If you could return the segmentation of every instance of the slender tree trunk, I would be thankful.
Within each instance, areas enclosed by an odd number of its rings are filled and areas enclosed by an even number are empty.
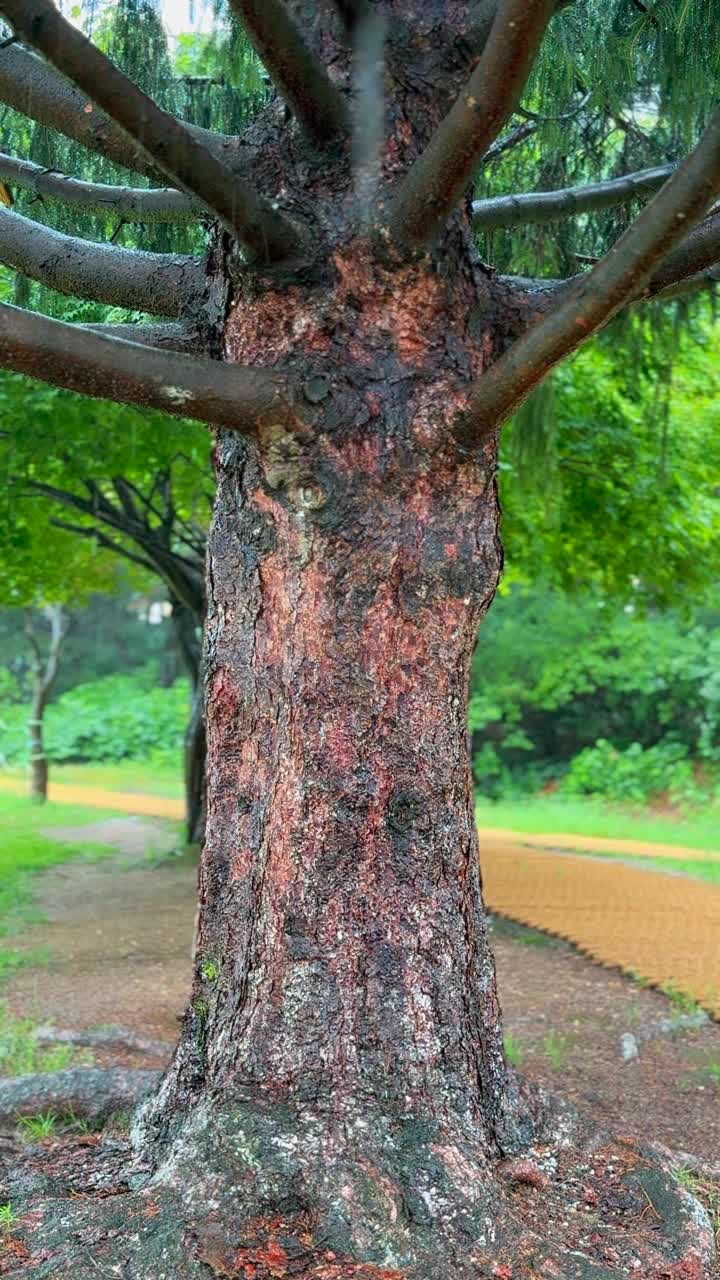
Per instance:
[[[49,770],[43,735],[43,720],[46,707],[57,673],[61,645],[67,629],[67,618],[61,605],[48,605],[43,612],[50,626],[50,640],[47,655],[43,656],[41,645],[36,633],[32,612],[28,611],[26,618],[26,632],[32,649],[33,691],[30,717],[28,721],[28,733],[30,752],[30,796],[35,803],[45,803],[47,798]]]
[[[204,627],[204,601],[198,610],[193,610],[176,599],[172,599],[172,619],[180,652],[191,683],[191,709],[184,742],[184,772],[186,815],[186,834],[188,842],[202,845],[205,832],[206,804],[206,739],[204,682],[202,677],[203,661],[200,637]]]

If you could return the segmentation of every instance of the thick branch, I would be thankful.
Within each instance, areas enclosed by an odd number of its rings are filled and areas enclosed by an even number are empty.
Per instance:
[[[130,250],[111,245],[102,245],[65,235],[4,208],[0,208],[0,262],[55,290],[88,300],[177,317],[203,292],[206,282],[204,260],[193,256],[156,254]]]
[[[157,106],[47,0],[1,0],[0,12],[12,25],[16,33],[41,52],[110,116],[137,144],[150,162],[168,176],[174,185],[197,197],[214,216],[253,253],[264,260],[283,257],[297,248],[298,236],[292,224],[244,183],[183,124]]]
[[[715,210],[688,235],[675,250],[665,257],[639,296],[643,298],[652,298],[664,291],[714,267],[720,260],[720,210]]]
[[[548,24],[556,8],[556,0],[501,0],[496,17],[477,67],[426,149],[408,173],[394,201],[389,224],[391,239],[395,244],[417,249],[429,243],[445,222],[468,185],[479,162],[516,106]]]
[[[87,97],[56,70],[30,52],[15,45],[0,49],[0,101],[48,128],[57,131],[117,164],[156,179],[162,175],[156,164],[148,160],[147,154],[112,121],[102,112],[93,108]],[[237,147],[236,140],[226,135],[219,135],[189,124],[186,128],[196,139],[231,164]]]
[[[251,40],[280,93],[296,115],[304,130],[319,143],[326,143],[349,133],[350,124],[346,104],[340,92],[329,78],[324,68],[309,48],[281,0],[231,0],[231,7],[242,21]]]
[[[289,422],[295,421],[286,397],[286,382],[266,369],[250,369],[150,348],[112,338],[7,305],[0,305],[0,366],[75,392],[140,406],[254,435],[260,421]]]
[[[124,222],[154,223],[185,223],[198,218],[203,212],[202,206],[183,192],[172,189],[142,189],[106,185],[74,179],[24,160],[0,153],[0,180],[10,185],[29,190],[39,197],[52,199],[73,207],[79,207],[84,213],[121,218]]]
[[[564,217],[611,207],[625,202],[646,192],[656,192],[674,171],[675,165],[665,165],[632,173],[607,181],[544,192],[537,192],[493,198],[474,202],[472,208],[473,226],[486,229],[552,221]]]
[[[102,334],[106,336],[161,349],[182,352],[196,356],[209,354],[209,345],[197,332],[179,325],[168,324],[162,325],[103,324],[99,323],[82,326],[92,332]]]
[[[372,13],[369,0],[334,0],[336,8],[348,32],[352,33],[358,21],[367,17]]]
[[[519,407],[532,390],[560,360],[575,350],[611,319],[622,307],[641,294],[657,267],[681,240],[688,226],[697,221],[720,192],[720,109],[711,120],[699,144],[608,253],[589,273],[581,278],[564,297],[497,360],[476,384],[468,412],[459,423],[458,434],[465,443],[479,444]]]

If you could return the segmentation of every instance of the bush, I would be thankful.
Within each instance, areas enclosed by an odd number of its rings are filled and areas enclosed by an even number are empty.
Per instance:
[[[700,799],[700,790],[696,784],[686,745],[668,740],[644,749],[637,741],[624,750],[619,750],[605,739],[599,739],[593,747],[585,749],[575,756],[562,783],[562,789],[571,794],[596,794],[613,800],[644,802],[654,795],[666,792],[675,800]]]
[[[190,708],[189,682],[182,680],[167,688],[154,686],[152,670],[144,670],[129,676],[111,676],[75,687],[49,706],[46,712],[44,734],[47,755],[51,762],[113,761],[144,758],[155,752],[174,757],[181,748]],[[5,704],[0,707],[0,757],[11,763],[21,763],[27,759],[27,708]]]

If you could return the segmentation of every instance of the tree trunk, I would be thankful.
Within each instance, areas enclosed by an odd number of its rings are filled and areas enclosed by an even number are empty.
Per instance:
[[[50,641],[47,655],[43,657],[41,647],[35,631],[32,612],[26,614],[26,633],[32,649],[33,691],[30,717],[28,721],[28,735],[30,751],[30,797],[33,802],[42,804],[47,801],[49,771],[43,736],[43,720],[46,707],[57,673],[60,650],[67,627],[67,621],[62,606],[50,605],[44,608],[43,612],[50,626]]]
[[[474,273],[449,269],[444,277],[425,264],[392,275],[355,249],[339,267],[333,303],[354,335],[332,383],[315,375],[310,347],[306,354],[306,396],[321,407],[325,427],[310,439],[289,435],[269,421],[254,447],[227,433],[215,449],[218,488],[208,554],[208,820],[200,877],[200,920],[194,992],[173,1068],[137,1128],[145,1153],[155,1147],[159,1181],[184,1186],[196,1205],[208,1186],[244,1184],[243,1212],[250,1234],[266,1232],[268,1215],[283,1214],[288,1235],[299,1240],[313,1219],[312,1239],[354,1261],[401,1254],[409,1276],[445,1277],[447,1243],[481,1239],[488,1210],[487,1161],[514,1149],[527,1133],[504,1063],[495,977],[482,906],[466,723],[470,664],[479,623],[493,596],[501,567],[494,442],[470,456],[446,440],[449,404],[461,402],[461,368],[483,357],[461,320],[473,299]],[[276,316],[284,311],[288,345],[298,332],[317,342],[317,298],[292,296],[263,301],[261,314],[232,311],[226,345],[239,361],[259,335],[276,344]],[[387,332],[378,340],[378,298],[385,300]]]
[[[200,641],[197,636],[202,635],[204,622],[204,601],[199,612],[173,597],[172,602],[172,620],[180,653],[191,682],[191,710],[184,742],[184,772],[186,815],[186,835],[188,842],[202,845],[205,832],[206,804],[206,739],[204,682],[202,677],[203,663]]]

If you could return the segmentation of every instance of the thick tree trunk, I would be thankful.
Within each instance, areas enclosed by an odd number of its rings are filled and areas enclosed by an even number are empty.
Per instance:
[[[218,489],[208,555],[208,821],[200,878],[200,921],[194,992],[174,1066],[138,1126],[137,1141],[156,1153],[158,1185],[182,1186],[197,1206],[212,1181],[217,1198],[241,1181],[249,1250],[273,1214],[283,1215],[288,1236],[299,1240],[313,1219],[312,1237],[357,1265],[384,1255],[404,1258],[402,1276],[446,1277],[446,1249],[482,1239],[489,1206],[488,1164],[528,1136],[504,1062],[495,977],[482,906],[466,724],[470,662],[481,617],[492,599],[501,567],[494,443],[471,456],[446,440],[446,413],[461,401],[464,370],[483,356],[463,317],[476,298],[474,272],[435,273],[427,263],[392,275],[356,250],[341,263],[331,304],[342,317],[336,380],[318,376],[306,345],[306,398],[321,407],[322,427],[312,438],[287,434],[272,422],[263,423],[257,447],[224,434],[215,449]],[[296,351],[298,333],[317,343],[318,307],[329,302],[318,294],[268,299],[253,316],[239,306],[228,322],[227,349],[240,360],[257,340],[278,344],[276,316],[285,310],[284,341]],[[378,326],[377,297],[383,299],[385,332]]]

